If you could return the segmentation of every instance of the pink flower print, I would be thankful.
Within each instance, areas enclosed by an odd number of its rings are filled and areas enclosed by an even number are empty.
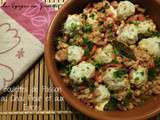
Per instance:
[[[22,47],[18,52],[17,50],[17,54],[15,55],[18,59],[22,59],[20,58],[24,57],[24,53],[25,53]]]
[[[0,24],[0,54],[2,54],[8,52],[13,49],[20,43],[21,39],[18,34],[18,30],[14,28],[11,28],[11,25],[8,23],[2,23],[4,24]]]
[[[22,14],[24,16],[28,18],[31,18],[38,15],[40,12],[40,6],[41,5],[37,4],[32,5],[36,7],[31,7],[31,6],[26,9],[25,10]]]
[[[32,25],[39,27],[40,26],[44,26],[48,24],[48,21],[46,17],[44,16],[36,16],[38,17],[34,17],[31,19]]]

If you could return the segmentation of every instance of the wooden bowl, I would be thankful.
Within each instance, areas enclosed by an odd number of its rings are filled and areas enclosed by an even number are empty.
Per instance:
[[[88,116],[95,119],[106,120],[140,120],[152,117],[160,112],[160,96],[155,97],[145,102],[143,106],[139,107],[137,107],[134,109],[126,112],[122,111],[103,112],[97,111],[93,109],[90,109],[80,102],[76,97],[72,95],[70,90],[66,87],[65,86],[59,74],[55,61],[54,57],[55,53],[54,49],[55,47],[54,42],[56,37],[61,29],[61,27],[65,21],[68,15],[69,14],[78,13],[82,12],[82,9],[90,2],[95,2],[99,0],[68,0],[58,12],[57,14],[52,21],[50,25],[45,44],[45,58],[47,66],[48,71],[50,76],[53,81],[54,85],[61,88],[61,94],[69,104],[73,106],[76,109]],[[132,0],[139,4],[143,7],[147,9],[150,14],[159,28],[160,28],[160,14],[159,16],[160,10],[160,1],[158,0]]]

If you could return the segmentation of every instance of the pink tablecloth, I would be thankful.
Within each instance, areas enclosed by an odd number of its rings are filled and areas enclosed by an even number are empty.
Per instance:
[[[44,3],[40,0],[8,0],[0,9],[0,91],[3,92],[2,90],[7,87],[14,83],[36,60],[43,54],[44,49],[44,45],[43,45],[48,27],[52,18],[55,14],[55,11],[50,7],[46,7],[45,3]]]

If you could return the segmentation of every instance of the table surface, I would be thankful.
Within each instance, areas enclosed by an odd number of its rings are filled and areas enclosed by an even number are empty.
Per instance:
[[[48,120],[49,118],[53,120],[85,120],[89,119],[73,109],[65,102],[56,90],[51,80],[48,76],[47,70],[46,69],[44,57],[43,57],[37,62],[38,63],[31,68],[27,73],[22,80],[21,80],[14,85],[18,89],[13,89],[14,92],[5,95],[1,97],[0,108],[0,120]],[[50,89],[53,88],[55,89]]]

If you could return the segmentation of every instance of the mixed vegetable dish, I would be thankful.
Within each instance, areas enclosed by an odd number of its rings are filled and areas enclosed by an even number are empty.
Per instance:
[[[83,103],[89,107],[101,111],[120,110],[125,111],[130,110],[138,106],[143,105],[144,101],[156,95],[160,94],[160,34],[157,30],[156,25],[146,10],[138,5],[133,3],[130,1],[117,1],[109,2],[106,0],[101,0],[100,2],[87,4],[82,13],[69,15],[64,24],[57,39],[55,57],[60,74],[67,87],[71,89],[73,94]]]

